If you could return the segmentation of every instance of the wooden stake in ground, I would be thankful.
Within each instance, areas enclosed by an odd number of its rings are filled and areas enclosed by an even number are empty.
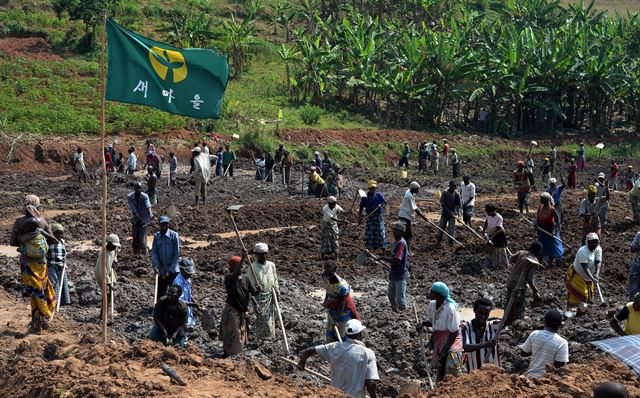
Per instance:
[[[100,121],[101,125],[100,151],[102,155],[103,174],[102,183],[101,222],[102,226],[101,231],[101,238],[102,252],[101,259],[102,279],[101,283],[102,301],[102,318],[101,322],[102,340],[103,345],[107,343],[107,327],[108,309],[107,284],[106,249],[107,222],[106,217],[106,207],[108,191],[107,186],[107,178],[106,161],[104,152],[105,142],[105,112],[106,80],[105,63],[106,31],[106,8],[102,20],[101,45],[101,104]]]

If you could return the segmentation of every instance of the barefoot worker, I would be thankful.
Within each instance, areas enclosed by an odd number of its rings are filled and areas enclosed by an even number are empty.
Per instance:
[[[338,224],[345,221],[338,218],[338,213],[343,213],[344,209],[337,204],[337,200],[335,196],[329,196],[327,199],[327,204],[322,208],[323,218],[323,228],[321,234],[321,242],[320,251],[321,259],[331,258],[336,259],[338,258],[339,250],[339,235],[340,233]]]
[[[597,187],[594,185],[589,185],[587,191],[587,197],[581,201],[579,209],[579,217],[583,219],[582,236],[582,244],[585,243],[586,236],[590,233],[595,233],[599,235],[601,232],[601,223],[600,212],[601,207],[605,205],[609,199],[609,190],[607,184],[604,184],[604,196],[597,196]]]
[[[462,320],[459,311],[458,304],[451,298],[448,286],[442,282],[434,282],[431,287],[430,294],[431,302],[428,304],[426,318],[422,323],[417,325],[417,330],[419,334],[423,326],[433,327],[432,345],[433,349],[432,363],[438,368],[437,381],[443,380],[446,375],[459,376],[462,372],[463,346],[459,327]]]
[[[366,347],[362,340],[366,328],[357,318],[346,322],[345,329],[348,338],[344,343],[336,342],[308,348],[301,353],[298,366],[298,370],[304,370],[308,358],[316,353],[331,364],[331,386],[339,389],[351,397],[362,398],[369,397],[376,398],[376,382],[379,378],[375,354],[372,350]]]
[[[403,236],[405,232],[405,224],[398,220],[392,227],[395,240],[391,249],[390,257],[382,256],[378,257],[379,260],[384,261],[390,264],[389,275],[389,281],[387,294],[393,311],[395,312],[404,311],[406,308],[406,292],[409,276],[409,252],[408,245]]]
[[[172,285],[176,276],[181,272],[178,264],[180,256],[180,241],[178,233],[169,228],[171,219],[167,216],[161,216],[159,219],[159,226],[160,230],[154,234],[151,258],[151,264],[154,273],[158,275],[158,279],[156,297],[164,296],[168,287]]]
[[[527,250],[522,250],[517,252],[509,258],[509,263],[515,264],[507,280],[506,285],[507,289],[505,301],[505,312],[509,312],[509,316],[505,321],[505,325],[510,325],[515,319],[524,319],[524,315],[526,300],[525,300],[527,285],[531,288],[534,298],[534,303],[542,300],[538,289],[535,284],[535,274],[539,266],[539,260],[542,254],[543,248],[541,242],[533,241]],[[509,302],[511,297],[513,293],[515,297],[511,308],[507,308]],[[518,284],[524,272],[524,278],[519,286]]]
[[[238,354],[242,352],[248,339],[248,319],[246,315],[249,307],[250,300],[254,301],[254,306],[259,314],[259,310],[255,297],[259,293],[254,284],[246,274],[242,274],[242,265],[244,262],[244,254],[243,257],[235,256],[231,257],[228,264],[228,268],[229,272],[224,276],[224,283],[227,295],[224,309],[222,313],[220,338],[223,343],[223,352],[225,357]]]
[[[131,224],[132,222],[132,244],[134,254],[139,254],[146,255],[148,251],[146,238],[148,225],[150,224],[153,216],[151,208],[152,207],[148,195],[142,192],[142,185],[138,182],[133,183],[134,192],[127,194],[127,202],[132,215]]]
[[[540,197],[540,204],[537,211],[535,227],[534,227],[537,234],[538,240],[543,246],[542,259],[548,258],[550,268],[555,260],[557,266],[563,266],[563,258],[564,250],[562,242],[560,240],[560,233],[558,229],[559,221],[559,217],[554,206],[554,201],[550,193],[544,191]],[[541,229],[547,232],[546,233],[540,230]]]
[[[64,233],[64,227],[58,223],[52,223],[51,228],[53,234],[57,241],[52,241],[47,252],[47,256],[48,276],[52,283],[56,293],[61,292],[60,296],[56,299],[60,301],[60,305],[68,305],[72,304],[69,291],[68,278],[68,273],[65,268],[66,256],[67,253],[63,237]],[[62,283],[62,289],[60,289],[60,283]]]
[[[369,250],[380,250],[384,255],[387,245],[386,234],[384,220],[384,210],[386,202],[384,197],[381,193],[377,192],[377,182],[369,179],[367,195],[361,199],[359,210],[359,223],[362,223],[363,209],[366,213],[365,240],[365,247]]]
[[[521,214],[525,210],[527,215],[529,211],[529,198],[531,190],[530,176],[530,172],[525,167],[525,163],[522,161],[518,161],[516,164],[517,168],[513,172],[513,180],[514,188],[517,193],[517,198],[518,208]]]
[[[55,292],[47,274],[46,256],[48,249],[45,235],[51,236],[50,227],[39,211],[40,199],[34,195],[26,195],[24,202],[24,215],[14,221],[10,241],[11,246],[16,246],[21,254],[19,259],[21,279],[25,292],[30,296],[31,316],[32,320],[29,326],[29,331],[38,332],[42,329],[47,329],[56,306]]]
[[[121,248],[119,237],[115,234],[111,234],[107,236],[106,251],[106,274],[107,292],[112,294],[115,288],[117,278],[114,263],[117,263],[117,256]],[[102,286],[102,248],[99,248],[95,269],[95,274],[96,282],[100,291]],[[107,305],[110,305],[109,300]]]
[[[412,222],[416,213],[422,217],[426,217],[418,208],[416,204],[415,197],[418,194],[420,186],[418,182],[413,181],[409,184],[409,188],[405,193],[399,209],[398,217],[399,221],[405,224],[405,230],[403,234],[404,239],[409,247],[413,236],[412,233]]]
[[[549,310],[544,317],[544,330],[534,330],[520,347],[521,351],[521,355],[525,357],[531,356],[531,361],[525,376],[536,378],[541,377],[546,371],[547,366],[558,368],[564,366],[569,360],[568,342],[558,334],[558,330],[562,327],[563,320],[563,316],[558,310]]]
[[[437,234],[437,243],[440,244],[443,238],[443,231],[446,226],[447,232],[449,236],[448,241],[449,245],[453,245],[453,239],[455,239],[456,233],[456,218],[461,214],[461,198],[459,193],[456,189],[456,182],[452,180],[449,183],[449,189],[443,192],[440,198],[440,202],[442,209],[439,224],[439,230]]]
[[[209,156],[202,152],[199,147],[192,148],[192,151],[195,155],[194,160],[194,170],[195,186],[194,190],[195,198],[195,203],[197,206],[199,197],[202,197],[202,204],[204,205],[206,201],[206,188],[211,176],[211,166]]]
[[[485,265],[491,269],[506,269],[508,266],[508,257],[506,233],[503,226],[503,218],[497,211],[495,204],[489,203],[485,205],[486,218],[483,230],[484,230],[486,238],[492,242],[487,246]]]
[[[253,284],[260,287],[260,291],[257,296],[257,300],[260,311],[257,315],[256,324],[256,337],[261,340],[275,338],[275,319],[276,311],[274,294],[279,295],[279,283],[275,264],[267,259],[269,249],[267,243],[257,243],[254,247],[254,252],[257,258],[251,265],[255,273],[256,281],[253,272],[249,272],[249,277]]]
[[[345,329],[345,325],[349,320],[354,319],[360,320],[360,318],[350,293],[350,287],[346,280],[337,275],[337,267],[334,261],[329,260],[324,262],[324,270],[322,276],[325,286],[325,299],[322,305],[327,309],[326,342],[334,342],[340,340],[336,334],[336,327],[342,341],[346,341]]]
[[[567,301],[569,305],[576,306],[580,304],[588,304],[592,302],[595,290],[595,284],[598,280],[602,261],[602,249],[599,244],[599,238],[597,234],[592,232],[588,234],[586,238],[587,244],[583,246],[577,251],[574,262],[571,267],[568,268],[565,281],[568,292]]]
[[[154,308],[154,323],[149,338],[150,340],[160,342],[166,345],[171,345],[184,348],[187,344],[187,332],[188,308],[186,304],[179,299],[182,294],[182,287],[178,285],[173,285],[168,288],[166,296],[161,297],[156,304]]]

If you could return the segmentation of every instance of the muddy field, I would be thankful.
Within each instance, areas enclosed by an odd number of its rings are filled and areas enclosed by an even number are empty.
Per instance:
[[[222,281],[228,257],[241,253],[225,208],[231,204],[245,204],[235,219],[248,247],[259,241],[267,242],[279,273],[284,321],[293,353],[324,340],[325,313],[321,305],[323,294],[319,256],[321,211],[324,201],[306,196],[300,189],[301,174],[295,174],[296,187],[288,189],[279,184],[267,184],[255,181],[248,164],[242,163],[235,179],[213,180],[208,189],[208,201],[205,207],[194,207],[191,185],[184,185],[185,194],[159,183],[159,204],[153,209],[155,217],[163,214],[169,205],[175,205],[177,213],[172,226],[181,236],[183,243],[182,255],[192,257],[198,266],[194,280],[194,298],[209,308],[219,320],[225,295]],[[25,170],[22,160],[15,171],[0,174],[0,189],[5,205],[0,210],[0,244],[8,244],[11,225],[20,212],[20,204],[25,194],[32,193],[41,196],[45,217],[64,224],[74,304],[61,310],[65,322],[54,322],[53,329],[66,328],[73,322],[92,327],[98,323],[100,293],[94,277],[99,220],[100,189],[97,180],[85,185],[75,182],[61,163],[50,161],[50,172],[36,175]],[[424,377],[424,370],[420,364],[413,311],[393,314],[386,298],[387,274],[381,266],[357,266],[354,259],[363,246],[363,228],[353,223],[342,229],[339,274],[347,279],[356,293],[356,305],[369,331],[365,342],[376,352],[381,378],[379,392],[394,397],[405,382]],[[484,269],[484,244],[467,230],[458,227],[457,237],[466,247],[457,251],[448,245],[436,246],[434,229],[428,223],[417,221],[415,227],[408,303],[416,305],[422,317],[428,301],[426,295],[432,282],[439,280],[447,282],[460,306],[469,307],[478,296],[487,296],[500,305],[504,300],[507,270],[492,272]],[[560,333],[570,341],[570,362],[586,363],[595,359],[614,365],[613,359],[603,358],[588,342],[612,336],[606,312],[626,302],[627,277],[630,258],[629,245],[636,232],[629,219],[631,213],[625,193],[613,193],[609,214],[610,226],[602,239],[604,255],[602,286],[608,306],[595,306],[585,315],[569,319]],[[123,184],[112,184],[108,206],[108,233],[117,233],[124,243],[119,257],[116,299],[117,318],[108,331],[134,345],[147,336],[152,324],[153,277],[149,259],[132,256],[129,235],[129,212],[126,206],[126,195],[131,189]],[[515,197],[510,188],[510,174],[518,154],[515,150],[493,161],[464,159],[463,172],[470,173],[477,186],[478,194],[474,226],[482,225],[484,204],[493,200],[503,214],[511,252],[526,248],[534,236],[532,227],[522,221],[515,210]],[[500,344],[502,364],[507,373],[521,374],[529,363],[518,355],[516,345],[524,341],[529,332],[540,325],[543,314],[550,308],[564,309],[566,298],[564,283],[565,268],[547,268],[538,273],[537,284],[544,298],[544,305],[526,311],[527,319],[515,323]],[[357,169],[349,177],[347,189],[338,203],[347,210],[352,206],[355,190],[366,187],[366,180],[373,177],[383,181],[378,187],[390,203],[386,219],[389,233],[407,182],[399,179],[395,170],[374,174],[365,169]],[[579,189],[566,192],[562,200],[566,216],[561,237],[574,248],[567,251],[567,265],[571,262],[580,242],[577,206],[586,193]],[[293,373],[291,367],[284,366],[274,358],[285,353],[279,338],[270,342],[251,342],[246,357],[260,360],[273,370],[289,373],[297,380],[319,382],[306,374]],[[418,176],[415,170],[411,173],[426,187],[418,195],[418,205],[437,220],[439,207],[432,192],[445,186],[449,175]],[[3,246],[0,252],[0,282],[9,293],[19,297],[21,292],[14,250]],[[190,343],[201,350],[207,359],[221,356],[221,343],[198,328],[190,337]],[[437,396],[459,395],[449,382]],[[599,170],[591,165],[589,172],[581,175],[579,181],[591,180]],[[310,362],[318,369],[327,369],[327,365],[316,360]],[[188,153],[186,142],[178,153]],[[532,194],[532,205],[537,202],[537,194]],[[504,374],[505,384],[513,379]],[[7,375],[5,366],[0,375]]]

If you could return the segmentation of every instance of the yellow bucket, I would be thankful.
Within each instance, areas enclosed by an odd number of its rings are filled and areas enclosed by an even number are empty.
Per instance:
[[[440,200],[442,195],[441,191],[437,190],[439,191],[435,191],[434,195],[436,200]]]
[[[401,172],[400,170],[400,178],[402,179],[406,179],[408,178],[408,174],[406,170],[402,170]]]

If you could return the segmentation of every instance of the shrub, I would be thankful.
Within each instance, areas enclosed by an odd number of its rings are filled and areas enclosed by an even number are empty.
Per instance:
[[[305,105],[299,108],[299,113],[300,117],[305,124],[310,125],[317,124],[319,121],[322,113],[322,109],[316,106],[312,105]]]

